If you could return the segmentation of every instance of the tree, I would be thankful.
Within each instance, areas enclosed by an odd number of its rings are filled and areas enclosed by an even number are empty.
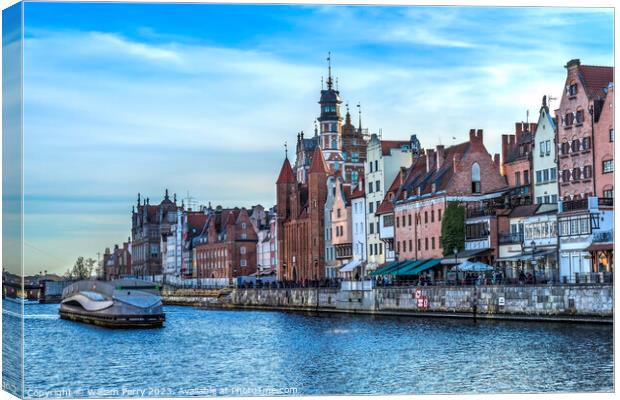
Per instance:
[[[77,259],[72,269],[67,271],[68,277],[72,279],[82,280],[90,278],[92,274],[94,265],[96,264],[96,260],[91,258],[85,259],[81,256],[77,258]]]
[[[463,250],[465,238],[465,208],[456,202],[450,202],[446,208],[443,216],[441,230],[441,240],[444,256],[448,256],[453,255],[453,250],[455,247],[459,251]]]

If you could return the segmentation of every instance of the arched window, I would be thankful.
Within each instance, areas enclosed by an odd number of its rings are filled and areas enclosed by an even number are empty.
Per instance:
[[[480,193],[481,191],[480,176],[480,167],[478,163],[473,163],[471,169],[472,192],[473,193]]]

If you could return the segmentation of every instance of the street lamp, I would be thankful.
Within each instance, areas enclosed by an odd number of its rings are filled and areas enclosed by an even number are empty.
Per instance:
[[[456,280],[457,285],[458,283],[458,277],[459,279],[458,272],[458,260],[457,256],[458,252],[458,248],[455,246],[453,249],[453,253],[455,258],[455,262]]]

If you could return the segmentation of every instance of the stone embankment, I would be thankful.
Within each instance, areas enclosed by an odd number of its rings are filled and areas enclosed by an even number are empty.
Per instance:
[[[216,308],[239,309],[265,309],[295,311],[334,312],[385,315],[395,315],[501,319],[603,322],[613,322],[613,285],[593,285],[538,285],[443,287],[429,287],[376,288],[369,290],[342,290],[330,288],[263,289],[228,289],[205,291],[187,289],[164,293],[165,304],[182,304]]]

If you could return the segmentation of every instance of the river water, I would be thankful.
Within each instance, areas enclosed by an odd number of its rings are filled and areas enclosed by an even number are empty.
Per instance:
[[[170,306],[166,308],[165,328],[152,330],[112,330],[58,319],[58,305],[25,305],[25,397],[183,396],[360,394],[512,393],[516,392],[613,391],[613,330],[611,325],[494,321],[303,314],[259,311],[219,311]],[[17,303],[3,302],[3,329],[10,331],[20,324],[15,314]],[[3,381],[15,383],[15,376],[6,367],[16,362],[17,352],[9,352],[4,358]]]

